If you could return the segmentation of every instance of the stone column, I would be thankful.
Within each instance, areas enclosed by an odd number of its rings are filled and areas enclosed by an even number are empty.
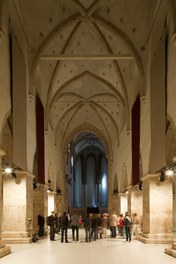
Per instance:
[[[55,192],[51,191],[53,192],[48,192],[48,215],[52,214],[51,213],[51,211],[55,211],[56,207],[56,199],[55,201],[56,192]]]
[[[139,240],[145,243],[171,243],[174,237],[172,232],[173,228],[172,218],[173,210],[173,184],[172,179],[167,177],[164,182],[160,182],[158,173],[154,175],[147,175],[143,180],[143,233]]]
[[[12,178],[12,175],[3,174],[3,207],[4,211],[3,218],[3,239],[8,243],[30,243],[31,239],[27,230],[28,220],[30,217],[33,221],[33,175],[23,171],[17,172],[16,173],[17,178]]]
[[[119,199],[118,194],[112,194],[111,206],[111,210],[114,211],[116,211],[117,215],[118,214],[120,209],[119,208],[120,204],[119,203]]]
[[[5,246],[5,244],[2,240],[2,225],[3,209],[3,199],[2,182],[2,156],[6,155],[4,151],[0,149],[0,258],[6,255],[11,253],[11,250],[9,246]]]
[[[57,194],[56,196],[56,200],[55,209],[57,213],[65,211],[63,210],[62,199],[62,194]]]
[[[128,194],[126,193],[121,193],[117,196],[119,196],[119,211],[120,209],[119,213],[121,213],[125,214],[126,211],[128,211]]]
[[[33,227],[36,233],[37,232],[38,234],[38,216],[40,212],[44,214],[45,220],[48,215],[48,201],[47,186],[39,183],[38,182],[36,190],[35,188],[33,192]],[[46,232],[46,228],[47,226],[45,224],[45,234]]]
[[[176,236],[176,175],[174,175],[173,178],[174,187],[173,194],[173,232]]]
[[[143,214],[143,196],[142,191],[139,190],[138,186],[134,186],[128,189],[129,194],[128,192],[128,212],[132,215],[133,213],[137,213],[138,217],[142,216]]]

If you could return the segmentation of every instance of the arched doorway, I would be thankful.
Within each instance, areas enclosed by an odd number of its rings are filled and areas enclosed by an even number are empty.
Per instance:
[[[87,211],[94,211],[101,212],[107,210],[107,189],[108,185],[107,174],[107,166],[106,151],[103,142],[95,135],[91,133],[87,132],[82,132],[71,141],[68,147],[67,175],[67,199],[69,200],[68,205],[68,211],[72,211],[76,209],[84,213]]]

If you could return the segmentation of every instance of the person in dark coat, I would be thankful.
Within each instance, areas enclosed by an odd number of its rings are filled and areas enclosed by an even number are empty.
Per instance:
[[[126,235],[126,241],[132,242],[131,241],[131,234],[132,220],[127,211],[125,214],[124,221],[124,223]]]
[[[92,221],[91,216],[88,214],[87,214],[84,220],[85,235],[85,241],[87,242],[91,242],[91,235]]]
[[[68,216],[66,212],[65,211],[61,217],[61,243],[62,243],[64,242],[64,238],[65,238],[65,242],[67,243],[69,243],[68,239],[67,238],[68,229],[69,221]]]
[[[55,213],[56,212],[52,211],[50,216],[49,217],[50,234],[50,240],[53,241],[55,240]]]
[[[38,221],[39,231],[38,233],[39,237],[43,237],[44,233],[45,218],[44,217],[43,213],[39,213],[38,217]]]
[[[98,233],[97,232],[97,216],[98,215],[94,214],[92,220],[91,236],[92,239],[96,240],[97,238]]]

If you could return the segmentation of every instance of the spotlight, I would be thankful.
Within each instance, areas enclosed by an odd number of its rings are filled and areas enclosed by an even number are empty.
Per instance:
[[[57,194],[60,195],[61,193],[61,189],[57,189]]]
[[[37,189],[37,185],[35,181],[33,181],[33,188],[34,190]]]
[[[49,186],[47,190],[48,193],[52,192],[52,190]]]
[[[8,167],[6,167],[4,171],[6,172],[4,173],[11,174],[12,172],[12,168]]]
[[[16,173],[13,171],[11,173],[12,178],[16,179],[17,177]]]
[[[173,170],[169,169],[167,171],[166,169],[165,175],[169,176],[173,176],[174,173]]]
[[[164,182],[166,177],[165,173],[162,171],[160,175],[160,182]]]
[[[143,181],[141,179],[139,182],[139,190],[143,190]]]

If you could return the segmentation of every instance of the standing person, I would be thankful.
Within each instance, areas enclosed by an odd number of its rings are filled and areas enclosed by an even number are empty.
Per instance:
[[[117,232],[118,218],[116,213],[115,211],[110,215],[109,219],[109,223],[111,234],[111,238],[116,238]]]
[[[78,243],[79,239],[79,216],[76,211],[72,214],[74,215],[71,215],[71,219],[72,235],[72,239],[73,241],[77,241]],[[75,237],[75,231],[76,233],[76,240]]]
[[[50,227],[50,240],[53,241],[55,240],[55,212],[53,211],[52,210],[51,214],[47,219],[47,223]]]
[[[119,235],[122,236],[123,236],[124,232],[124,220],[122,212],[119,216],[118,223],[119,221],[119,226],[118,224],[119,228]]]
[[[45,218],[44,217],[43,213],[39,213],[38,217],[38,221],[39,231],[38,233],[39,237],[43,237],[44,233]]]
[[[134,213],[132,216],[132,233],[131,231],[132,238],[136,239],[138,234],[139,221],[137,215],[137,213]]]
[[[106,213],[104,213],[102,219],[102,234],[104,238],[107,238],[107,234],[108,222],[108,218]]]
[[[61,234],[61,212],[59,212],[58,215],[58,234]]]
[[[126,241],[132,242],[131,241],[131,232],[132,220],[127,211],[125,214],[124,221],[124,223],[126,235]]]
[[[91,218],[89,214],[87,214],[84,221],[85,235],[85,241],[87,242],[91,242],[91,232],[92,222]]]
[[[82,226],[83,220],[81,215],[79,215],[79,224],[81,228]]]
[[[69,220],[68,215],[65,211],[61,217],[61,243],[62,243],[64,242],[64,238],[65,238],[65,242],[67,243],[69,243],[67,236],[68,234],[68,230]]]
[[[55,215],[55,233],[58,234],[59,234],[59,218],[57,212]]]
[[[98,233],[97,235],[97,216],[94,214],[92,218],[92,223],[91,234],[91,238],[92,238],[96,241]]]
[[[100,239],[102,239],[102,219],[101,214],[98,214],[97,217],[97,240],[98,238],[98,233],[100,235]]]

